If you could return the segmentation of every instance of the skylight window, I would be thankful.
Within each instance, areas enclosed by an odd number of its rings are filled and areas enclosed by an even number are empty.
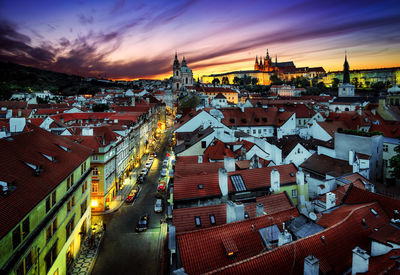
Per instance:
[[[70,149],[64,146],[60,145],[58,145],[60,148],[67,152],[71,151],[70,150]]]
[[[199,216],[195,216],[195,223],[197,227],[200,227],[201,225],[201,220]]]
[[[210,217],[210,222],[212,225],[216,225],[215,215],[213,214],[211,214]]]
[[[25,164],[34,170],[36,170],[38,168],[37,165],[36,165],[29,163],[25,162]]]
[[[230,177],[233,185],[236,191],[240,192],[242,191],[246,191],[247,189],[243,180],[241,176],[242,175],[231,175]]]
[[[53,161],[51,162],[55,161],[55,157],[54,157],[41,153],[44,157],[50,161]]]
[[[377,219],[379,216],[379,215],[376,211],[376,209],[375,211],[372,207],[370,210],[375,216]]]
[[[204,187],[202,184],[198,184],[198,189],[203,189]]]

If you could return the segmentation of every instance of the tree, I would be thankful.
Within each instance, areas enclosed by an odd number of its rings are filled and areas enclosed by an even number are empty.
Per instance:
[[[253,86],[257,85],[258,81],[258,78],[251,78],[251,83]]]
[[[228,77],[224,76],[222,79],[222,84],[227,85],[229,85],[229,81]]]
[[[183,109],[189,108],[192,109],[196,107],[197,107],[200,102],[200,97],[196,95],[192,94],[190,94],[179,100],[178,105],[178,111],[180,111]]]
[[[276,75],[274,74],[270,76],[270,80],[272,85],[279,85],[283,84],[283,81]]]
[[[340,81],[338,78],[333,78],[332,81],[332,88],[337,89],[339,85]]]
[[[236,76],[235,76],[233,80],[233,83],[238,85],[240,82],[240,78]]]
[[[219,85],[220,84],[220,80],[218,78],[214,78],[212,81],[212,83],[215,87],[217,83]]]
[[[312,81],[312,87],[316,87],[318,83],[318,79],[317,78],[313,78]]]
[[[352,79],[352,83],[355,87],[356,88],[360,87],[359,86],[359,82],[357,77],[355,77]]]
[[[390,172],[391,175],[396,178],[400,178],[400,146],[396,146],[394,149],[394,150],[397,154],[390,159],[390,167],[394,169],[391,171]]]

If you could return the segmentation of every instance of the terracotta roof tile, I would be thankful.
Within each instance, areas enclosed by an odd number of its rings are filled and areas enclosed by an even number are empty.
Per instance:
[[[80,164],[92,154],[92,150],[82,145],[76,143],[64,137],[55,135],[40,128],[32,124],[28,124],[30,130],[19,134],[13,135],[12,138],[6,138],[0,139],[0,175],[0,180],[8,183],[17,188],[6,196],[0,196],[0,238],[6,234],[30,211],[49,194],[74,170],[78,168]],[[34,170],[25,163],[43,167],[38,177],[34,175]],[[57,161],[51,161],[42,154],[54,157]],[[60,146],[68,148],[69,152],[64,151]]]
[[[256,255],[264,250],[263,242],[258,231],[260,229],[275,224],[279,226],[284,222],[300,215],[295,207],[291,209],[271,215],[266,215],[255,218],[200,230],[177,234],[177,240],[180,251],[182,264],[187,274],[201,274],[248,258]],[[228,258],[222,241],[228,236],[235,245],[237,249],[236,257]],[[230,243],[226,245],[230,248]]]
[[[285,192],[274,194],[267,196],[256,197],[256,202],[247,204],[245,204],[245,210],[248,214],[250,218],[254,218],[257,216],[256,213],[256,205],[259,203],[263,204],[264,210],[264,212],[268,215],[274,214],[277,213],[291,209],[293,206],[291,201],[286,192]]]
[[[320,272],[324,274],[331,273],[343,273],[351,267],[352,261],[352,249],[357,246],[367,250],[370,244],[368,237],[374,230],[388,223],[389,219],[385,213],[376,202],[355,207],[345,218],[334,225],[318,233],[279,247],[271,251],[260,253],[242,261],[233,263],[231,265],[215,269],[209,273],[230,274],[303,274],[304,266],[304,258],[312,254],[319,260]],[[379,213],[379,217],[367,228],[362,225],[361,219],[367,217],[371,214],[370,207],[372,207]]]
[[[204,152],[203,156],[211,160],[222,160],[226,157],[231,157],[236,158],[237,156],[233,151],[226,147],[224,143],[220,140],[216,139],[208,146]]]
[[[312,172],[322,175],[322,176],[329,175],[337,177],[342,176],[348,174],[352,172],[352,166],[349,165],[347,161],[337,159],[324,155],[315,153],[299,166],[306,170]]]

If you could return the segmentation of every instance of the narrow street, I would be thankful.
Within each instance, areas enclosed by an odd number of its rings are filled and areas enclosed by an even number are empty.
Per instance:
[[[161,135],[159,146],[156,151],[157,155],[149,172],[145,182],[140,185],[141,189],[138,196],[132,204],[124,203],[120,209],[113,213],[102,216],[103,220],[107,227],[92,274],[159,274],[160,267],[161,245],[166,236],[165,229],[161,235],[160,218],[164,217],[165,209],[165,204],[163,213],[154,213],[154,205],[156,198],[156,191],[163,161],[167,151],[169,131]],[[136,223],[141,215],[146,213],[149,215],[149,227],[146,231],[138,233],[135,230]]]

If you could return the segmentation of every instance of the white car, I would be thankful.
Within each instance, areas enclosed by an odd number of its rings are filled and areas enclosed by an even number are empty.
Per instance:
[[[161,213],[163,210],[162,204],[162,200],[161,199],[157,199],[155,203],[154,210],[154,212],[159,213]]]
[[[168,165],[168,159],[166,159],[163,161],[163,165]]]
[[[145,168],[150,169],[152,165],[152,161],[149,160],[145,165]]]
[[[148,169],[147,168],[143,168],[140,173],[140,175],[146,176],[148,171]]]
[[[167,169],[165,168],[163,168],[161,172],[161,176],[164,177],[165,177],[167,173]]]

